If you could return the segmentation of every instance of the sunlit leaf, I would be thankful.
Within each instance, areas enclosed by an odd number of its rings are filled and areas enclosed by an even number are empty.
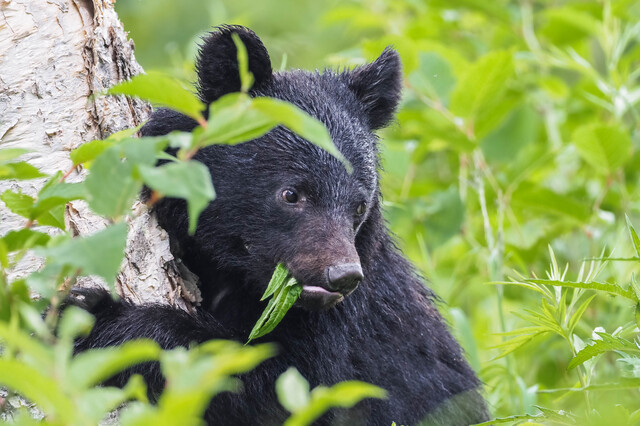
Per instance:
[[[598,123],[592,123],[581,126],[573,132],[572,140],[582,158],[595,169],[608,174],[612,173],[624,164],[630,158],[631,146],[631,140],[628,133],[624,131],[617,125],[610,125]]]
[[[129,341],[119,346],[89,350],[76,355],[71,364],[69,369],[68,380],[75,386],[82,389],[97,385],[128,367],[143,362],[158,360],[160,353],[160,348],[157,343],[149,340],[136,340]]]
[[[35,167],[28,163],[24,162],[18,162],[14,163],[8,163],[0,164],[0,180],[6,179],[10,179],[27,180],[36,178],[45,177],[46,175],[42,173]]]
[[[232,38],[237,50],[237,55],[238,67],[240,76],[241,84],[241,91],[246,94],[251,88],[254,82],[254,78],[253,74],[249,70],[249,60],[247,51],[246,47],[242,41],[237,33],[232,33]]]
[[[309,403],[304,407],[299,409],[288,419],[284,423],[285,426],[305,426],[311,424],[325,412],[332,407],[338,407],[347,408],[351,407],[360,401],[367,398],[372,398],[381,399],[386,398],[387,393],[384,389],[367,383],[356,381],[345,381],[328,388],[321,386],[313,389]]]
[[[507,51],[493,51],[484,56],[471,66],[460,79],[451,95],[451,110],[454,114],[464,117],[473,117],[481,110],[498,101],[504,92],[507,84],[514,70],[512,53]]]
[[[92,161],[108,148],[114,144],[106,140],[94,140],[83,144],[79,147],[73,150],[70,154],[70,158],[74,165],[78,165]]]
[[[85,390],[77,400],[77,407],[84,417],[86,424],[99,424],[108,412],[117,408],[123,403],[133,398],[144,401],[146,401],[146,397],[147,387],[142,377],[138,375],[134,375],[123,389],[112,387],[97,387]]]
[[[197,221],[200,214],[215,197],[215,194],[208,167],[197,161],[189,161],[187,162],[177,162],[169,163],[159,167],[139,166],[138,171],[147,186],[161,194],[169,197],[182,198],[186,200],[189,219],[189,233],[193,234],[196,229]]]
[[[29,152],[29,150],[18,148],[3,148],[5,149],[0,149],[0,163],[4,163],[6,162],[14,159]]]
[[[534,279],[528,280],[533,283],[540,284],[558,286],[572,288],[580,288],[601,291],[621,296],[629,299],[636,302],[635,294],[630,290],[626,290],[616,284],[594,282],[576,282],[552,280]]]
[[[89,236],[71,239],[53,247],[38,249],[38,253],[48,257],[52,263],[71,266],[80,270],[82,275],[98,275],[104,278],[109,284],[113,284],[123,258],[128,229],[126,223],[118,223]]]
[[[306,406],[310,402],[309,384],[303,376],[293,367],[291,367],[278,377],[276,384],[276,391],[280,404],[290,412],[295,412]]]
[[[50,378],[39,372],[36,368],[30,367],[19,361],[0,358],[0,370],[2,373],[0,376],[0,384],[8,387],[34,402],[53,420],[54,419],[64,424],[70,424],[73,415],[74,409],[73,403],[64,394],[60,392],[58,384]]]
[[[570,321],[569,321],[567,330],[569,335],[573,334],[574,330],[582,316],[591,302],[596,296],[595,294],[585,300],[575,311],[571,317]]]
[[[71,341],[75,338],[81,335],[87,335],[90,331],[94,323],[94,317],[86,311],[76,306],[69,306],[64,311],[61,316],[58,327],[58,331],[57,335],[61,338]]]
[[[431,97],[442,100],[444,104],[448,103],[448,98],[451,91],[455,85],[456,80],[447,61],[435,52],[421,52],[419,55],[419,66],[418,70],[414,71],[409,78],[413,88]]]
[[[135,75],[131,80],[123,82],[109,89],[107,93],[113,95],[121,95],[134,96],[148,101],[157,105],[167,107],[184,114],[195,119],[201,119],[205,106],[194,93],[187,89],[177,80],[165,74],[158,72],[151,71],[144,74]]]
[[[30,218],[31,208],[34,203],[34,199],[30,196],[19,192],[14,192],[10,190],[5,190],[0,196],[0,198],[10,210],[14,213],[29,219]]]
[[[636,342],[632,342],[621,337],[611,335],[607,333],[597,332],[601,339],[594,340],[592,344],[587,346],[579,352],[576,355],[570,362],[567,369],[572,369],[582,364],[586,361],[600,354],[610,351],[619,351],[640,354],[640,345]]]
[[[640,239],[631,223],[631,222],[628,216],[625,216],[626,221],[627,225],[631,238],[634,248],[638,257],[640,257]]]
[[[133,166],[130,162],[122,160],[118,149],[114,147],[103,152],[94,162],[89,175],[84,182],[87,190],[87,200],[92,210],[101,215],[114,218],[119,217],[129,210],[142,187],[142,183],[132,178]]]

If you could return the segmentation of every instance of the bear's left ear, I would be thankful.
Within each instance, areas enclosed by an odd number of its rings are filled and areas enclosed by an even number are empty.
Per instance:
[[[368,123],[372,130],[379,129],[388,124],[391,120],[401,96],[402,84],[402,66],[398,53],[388,46],[374,62],[354,69],[346,73],[347,83],[349,87],[363,104],[368,117]]]
[[[196,69],[198,77],[198,92],[203,101],[210,103],[227,93],[240,91],[241,87],[237,57],[237,50],[231,34],[237,34],[245,46],[248,54],[248,67],[254,78],[254,89],[258,88],[272,77],[272,70],[269,55],[263,44],[256,34],[248,28],[236,25],[223,25],[204,37],[196,63]]]

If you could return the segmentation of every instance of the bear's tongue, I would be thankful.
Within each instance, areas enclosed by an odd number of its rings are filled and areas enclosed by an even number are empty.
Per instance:
[[[305,285],[300,297],[301,301],[306,308],[310,310],[323,310],[332,307],[343,299],[343,295],[338,292],[332,292],[320,286]]]
[[[318,286],[313,286],[309,285],[309,286],[305,285],[304,287],[303,285],[303,291],[311,293],[324,294],[338,294],[340,293],[332,292],[322,287]]]

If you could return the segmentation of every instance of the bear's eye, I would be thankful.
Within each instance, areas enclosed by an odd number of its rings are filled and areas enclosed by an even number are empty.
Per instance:
[[[356,214],[359,216],[360,216],[364,215],[367,209],[367,205],[366,202],[362,202],[357,206],[356,210]]]
[[[299,198],[298,194],[293,190],[291,189],[285,189],[282,193],[281,195],[283,200],[288,203],[293,204],[298,202]]]

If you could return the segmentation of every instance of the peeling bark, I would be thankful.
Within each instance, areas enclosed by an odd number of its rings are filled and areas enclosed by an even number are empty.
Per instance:
[[[0,148],[24,148],[32,151],[22,157],[48,175],[72,167],[68,153],[85,142],[106,137],[114,132],[140,124],[150,113],[150,106],[138,100],[111,96],[95,96],[115,84],[143,71],[134,56],[134,45],[127,37],[110,0],[0,0]],[[126,256],[116,284],[121,295],[135,302],[168,303],[189,310],[199,301],[199,294],[190,277],[186,285],[181,276],[182,269],[171,254],[167,235],[142,203],[137,202],[130,220]],[[107,226],[106,221],[90,212],[84,202],[72,202],[67,206],[65,218],[69,229],[76,235],[88,235]],[[9,189],[35,195],[43,184],[43,180],[27,181],[0,181],[0,192]],[[0,235],[23,226],[25,220],[9,211],[0,202]],[[30,254],[11,272],[14,277],[32,272],[42,266],[42,260]],[[87,172],[80,168],[69,176],[68,182],[82,180]],[[82,280],[83,285],[94,285],[100,280],[91,277]]]

